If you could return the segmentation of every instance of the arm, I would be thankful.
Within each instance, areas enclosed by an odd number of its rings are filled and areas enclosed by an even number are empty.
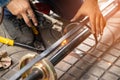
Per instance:
[[[32,11],[31,7],[29,3],[29,0],[11,0],[6,6],[8,9],[12,14],[23,18],[27,25],[30,27],[32,26],[30,19],[29,20],[28,15],[31,19],[34,25],[37,26],[37,19],[35,17],[33,10]]]
[[[78,20],[81,15],[83,15],[88,16],[90,21],[92,33],[96,35],[97,37],[98,35],[103,33],[103,30],[106,24],[106,22],[100,10],[98,5],[98,1],[96,0],[85,0],[81,7],[71,21],[74,21]]]

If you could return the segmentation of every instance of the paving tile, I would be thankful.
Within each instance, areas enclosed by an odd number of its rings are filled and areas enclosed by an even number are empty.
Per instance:
[[[91,68],[88,72],[98,77],[99,79],[105,71],[102,69],[98,67],[95,66]]]
[[[16,52],[17,52],[15,48],[17,47],[11,46],[10,46],[5,49],[9,55],[11,55]]]
[[[113,48],[111,49],[107,52],[117,57],[119,57],[120,55],[120,50]]]
[[[58,80],[76,80],[76,78],[68,74],[64,74],[66,75],[62,75],[64,76]]]
[[[84,74],[86,75],[82,75],[84,76],[78,80],[98,80],[98,78],[94,76],[89,74]]]
[[[77,79],[79,79],[80,75],[81,77],[82,71],[83,70],[81,70],[76,67],[72,67],[67,73],[71,74],[73,76]]]
[[[77,67],[83,70],[85,70],[91,66],[92,65],[88,62],[83,60],[79,60],[75,65]]]
[[[0,71],[0,78],[9,71],[9,69],[5,69],[7,70]]]
[[[84,44],[80,44],[77,48],[85,52],[87,52],[91,47]]]
[[[2,47],[0,47],[0,51],[5,50],[7,49],[7,45],[2,45]]]
[[[59,68],[58,69],[63,71],[66,72],[71,66],[71,65],[62,61],[58,63],[55,67],[55,68]]]
[[[6,50],[10,56],[11,55],[14,53],[16,53],[20,51],[22,51],[26,50],[20,47],[12,46],[8,46],[6,49]]]
[[[80,59],[85,55],[84,53],[80,54],[78,54],[73,51],[68,55],[75,57],[76,59],[77,57],[77,61],[76,62]]]
[[[55,69],[55,70],[57,74],[57,78],[59,79],[65,72],[62,71],[58,69]]]
[[[94,40],[88,38],[82,42],[90,46],[94,46],[96,44]]]
[[[82,59],[88,61],[90,63],[94,63],[96,61],[96,57],[94,57],[90,55],[84,55],[86,56]]]
[[[10,67],[11,69],[15,67],[19,62],[19,60],[14,58],[12,58],[12,65]]]
[[[89,53],[94,56],[96,57],[100,57],[103,53],[103,52],[95,49],[94,51],[90,52]]]
[[[102,60],[98,62],[97,65],[98,66],[104,69],[108,69],[111,65],[112,64],[103,60]]]
[[[103,59],[107,61],[112,63],[113,62],[118,58],[116,57],[115,57],[109,54],[105,54],[103,57]]]
[[[113,66],[108,70],[111,72],[119,76],[120,76],[120,67],[114,66]]]
[[[18,63],[13,69],[15,71],[21,70],[19,68],[19,67]]]
[[[118,76],[115,75],[111,73],[107,72],[103,75],[102,79],[107,80],[118,80]]]
[[[9,78],[13,76],[13,75],[17,72],[11,69],[10,71],[3,76],[3,79],[8,80],[9,80]]]
[[[92,33],[88,38],[95,40],[95,39]]]
[[[72,51],[73,57],[76,53],[79,58],[84,56],[86,53],[82,51],[77,48],[76,48]],[[76,56],[75,55],[75,57],[76,57]]]
[[[71,64],[72,65],[78,61],[78,58],[77,58],[73,56],[70,55],[66,56],[63,60],[66,62]]]
[[[98,43],[96,47],[96,49],[103,51],[103,52],[107,50],[108,48],[109,47],[103,44],[99,43]]]
[[[115,63],[116,65],[120,67],[120,59],[118,59]]]

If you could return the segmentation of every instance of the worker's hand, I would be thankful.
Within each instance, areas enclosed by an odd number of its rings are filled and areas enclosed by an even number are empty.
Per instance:
[[[35,17],[33,10],[32,11],[31,7],[29,3],[29,0],[11,0],[6,7],[8,8],[8,9],[12,14],[17,16],[18,18],[18,16],[23,18],[26,24],[30,27],[32,26],[32,24],[30,20],[31,19],[34,25],[37,26],[38,23],[36,18]]]
[[[96,35],[97,37],[100,33],[102,35],[104,27],[105,27],[106,23],[106,22],[100,10],[98,5],[98,1],[96,0],[85,0],[81,7],[73,18],[72,20],[71,18],[71,21],[75,21],[79,19],[81,16],[82,15],[88,16],[90,21],[92,33]]]

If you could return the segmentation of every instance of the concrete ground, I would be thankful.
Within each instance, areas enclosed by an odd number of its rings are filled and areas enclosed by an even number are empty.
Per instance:
[[[117,11],[108,21],[107,19],[107,24],[103,35],[101,39],[94,50],[89,50],[94,47],[95,43],[95,39],[94,39],[93,35],[91,35],[77,47],[67,56],[56,65],[55,67],[56,73],[57,71],[58,80],[119,80],[120,74],[120,11]],[[12,58],[13,63],[11,67],[5,70],[1,71],[0,72],[0,80],[7,80],[19,70],[18,67],[19,60],[20,60],[22,56],[26,55],[28,53],[36,53],[30,50],[15,46],[8,46],[0,43],[0,50],[6,50],[11,58]],[[4,27],[3,23],[0,28],[0,36],[9,37],[7,33],[4,28]]]

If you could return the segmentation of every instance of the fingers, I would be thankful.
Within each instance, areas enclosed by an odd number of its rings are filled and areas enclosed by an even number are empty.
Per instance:
[[[106,24],[106,21],[104,17],[102,16],[100,19],[100,27],[101,33],[100,33],[102,36],[104,28]]]
[[[21,14],[26,24],[30,27],[32,26],[32,24],[26,12],[22,13]]]
[[[21,15],[25,22],[29,27],[32,27],[33,25],[37,26],[38,24],[36,23],[38,23],[36,18],[32,10],[33,9],[30,9],[26,10],[26,12],[22,12]],[[32,22],[31,23],[31,21],[32,21]],[[32,23],[33,23],[33,24],[32,25]]]
[[[27,11],[29,16],[30,16],[31,19],[34,25],[37,26],[38,24],[36,17],[32,9],[31,8],[27,10],[29,11]]]
[[[98,15],[96,17],[96,24],[95,22],[96,28],[95,35],[98,36],[99,36],[100,32],[101,32],[101,28],[100,24],[101,20],[100,22],[101,17],[102,16]]]
[[[106,22],[103,16],[102,15],[98,15],[100,16],[96,18],[98,18],[96,22],[96,29],[97,27],[96,32],[97,37],[100,33],[101,36],[103,33],[104,28],[106,24]]]
[[[97,36],[104,34],[103,33],[104,28],[106,24],[106,22],[103,16],[100,14],[101,15],[96,15],[90,16],[90,21],[92,33],[96,35]]]
[[[93,14],[89,16],[91,26],[91,30],[92,34],[95,34],[97,36],[104,34],[103,33],[104,28],[106,24],[106,22],[103,16],[101,15],[103,14],[97,13],[95,14]],[[82,15],[80,11],[78,11],[76,15],[71,19],[72,22],[78,20],[81,15]]]
[[[96,20],[95,15],[93,15],[89,17],[91,26],[91,30],[92,34],[95,34],[96,32],[96,21],[95,23]]]
[[[34,13],[30,5],[30,4],[29,0],[12,0],[7,6],[8,10],[14,15],[18,17],[16,18],[23,18],[26,24],[30,27],[32,26],[31,20],[33,23],[33,25],[37,26],[37,21],[35,17]]]

